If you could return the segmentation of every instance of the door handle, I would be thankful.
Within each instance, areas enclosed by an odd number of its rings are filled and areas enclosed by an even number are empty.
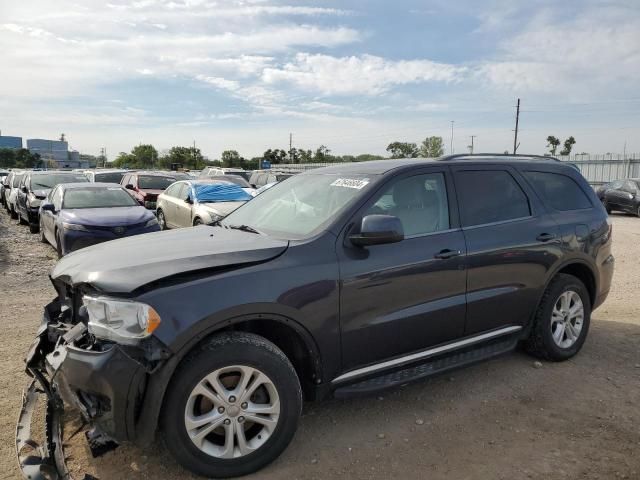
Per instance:
[[[547,242],[552,240],[555,238],[555,234],[543,233],[536,237],[536,240],[543,242]]]
[[[445,249],[434,255],[434,258],[439,259],[447,259],[455,257],[461,255],[462,251],[458,250]]]

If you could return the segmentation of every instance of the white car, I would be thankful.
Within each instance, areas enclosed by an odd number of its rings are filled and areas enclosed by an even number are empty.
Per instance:
[[[208,167],[206,167],[199,173],[199,178],[208,178],[226,175],[234,176],[238,176],[248,181],[250,177],[252,172],[237,168]]]
[[[220,220],[242,205],[253,197],[238,185],[222,180],[200,179],[179,181],[172,184],[158,197],[156,211],[157,216],[161,229],[167,229],[194,226],[202,224],[213,224]]]
[[[17,203],[18,187],[22,178],[24,174],[24,171],[13,170],[9,175],[8,179],[10,182],[10,189],[4,194],[7,194],[6,203],[6,208],[10,215],[12,219],[18,219],[17,208]]]

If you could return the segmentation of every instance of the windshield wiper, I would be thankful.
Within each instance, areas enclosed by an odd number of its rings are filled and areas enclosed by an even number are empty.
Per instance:
[[[248,225],[228,225],[228,228],[235,229],[243,231],[257,234],[261,234],[261,232],[260,232],[254,228]]]

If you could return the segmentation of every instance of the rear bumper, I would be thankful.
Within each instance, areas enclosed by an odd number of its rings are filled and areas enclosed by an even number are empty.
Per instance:
[[[611,286],[614,271],[615,261],[613,255],[609,255],[601,264],[599,267],[599,287],[592,309],[594,310],[604,303],[604,302],[608,296]]]

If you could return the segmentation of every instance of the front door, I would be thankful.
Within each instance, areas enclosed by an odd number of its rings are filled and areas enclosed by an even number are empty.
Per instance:
[[[405,238],[402,242],[361,248],[350,244],[347,238],[338,240],[337,249],[340,267],[341,285],[341,317],[343,369],[348,370],[400,356],[458,338],[464,334],[466,274],[463,267],[466,250],[463,234],[458,226],[451,180],[445,166],[402,175],[389,180],[357,214],[351,221],[356,227],[367,214],[384,214],[398,216],[403,226]]]

